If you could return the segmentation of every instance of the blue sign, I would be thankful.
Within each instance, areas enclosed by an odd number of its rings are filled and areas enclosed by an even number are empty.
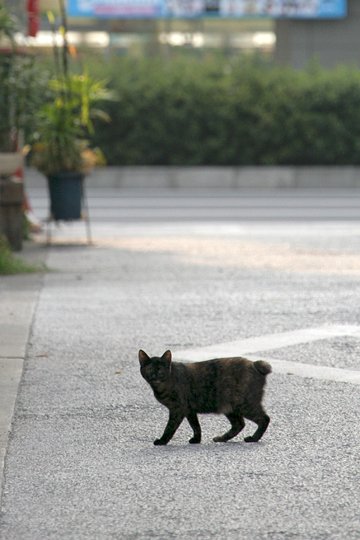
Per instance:
[[[183,18],[206,17],[234,18],[251,17],[292,18],[306,18],[310,19],[325,18],[341,18],[347,15],[347,0],[341,0],[68,0],[67,6],[68,16],[81,17],[106,18],[122,18],[126,19],[133,18],[153,19],[158,18]]]
[[[163,9],[164,0],[68,0],[67,10],[69,16],[89,17],[112,18],[156,18],[164,16]]]

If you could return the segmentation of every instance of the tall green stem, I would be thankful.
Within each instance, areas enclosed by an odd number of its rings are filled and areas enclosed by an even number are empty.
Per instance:
[[[63,72],[65,80],[68,76],[68,53],[67,30],[67,17],[65,5],[64,0],[59,0],[59,5],[61,17],[61,22],[63,29],[63,43],[62,54]]]

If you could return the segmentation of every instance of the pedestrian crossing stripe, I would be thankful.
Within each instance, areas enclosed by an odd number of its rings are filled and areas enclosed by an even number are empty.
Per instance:
[[[356,384],[360,384],[360,371],[288,361],[261,356],[255,353],[308,343],[320,340],[346,336],[360,338],[360,326],[352,325],[329,325],[325,326],[308,328],[247,338],[240,340],[215,344],[205,347],[175,351],[173,355],[174,360],[189,361],[202,361],[213,358],[243,356],[253,360],[265,359],[271,363],[274,372],[292,374],[302,377],[307,377],[324,380]]]

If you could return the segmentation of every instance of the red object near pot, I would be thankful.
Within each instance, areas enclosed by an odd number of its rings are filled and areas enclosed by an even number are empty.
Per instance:
[[[36,37],[38,31],[40,26],[39,7],[39,0],[27,0],[28,23],[28,35],[31,37]]]

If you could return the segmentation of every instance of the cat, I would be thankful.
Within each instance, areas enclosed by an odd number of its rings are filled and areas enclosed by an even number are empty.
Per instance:
[[[270,419],[264,410],[261,403],[266,377],[272,370],[271,365],[262,360],[253,362],[242,357],[216,359],[200,362],[188,363],[172,362],[172,352],[168,350],[160,357],[150,357],[141,349],[139,355],[140,368],[141,374],[151,387],[157,400],[169,409],[169,419],[162,436],[154,441],[154,445],[165,445],[170,441],[183,420],[186,417],[193,431],[193,437],[188,441],[192,444],[201,443],[201,429],[197,413],[211,413],[224,414],[231,423],[231,428],[224,434],[213,439],[216,442],[225,442],[238,435],[245,425],[244,417],[256,423],[258,427],[253,435],[245,438],[246,442],[258,442],[267,429]]]

